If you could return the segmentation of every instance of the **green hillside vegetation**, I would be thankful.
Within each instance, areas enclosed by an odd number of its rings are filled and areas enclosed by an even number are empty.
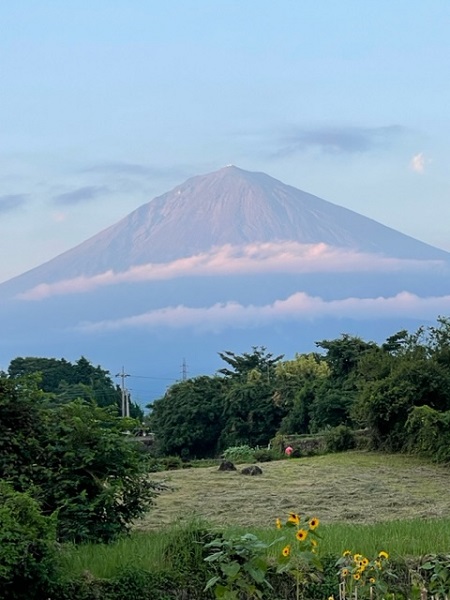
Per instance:
[[[321,432],[338,427],[368,430],[370,448],[388,451],[405,451],[418,453],[443,462],[450,461],[450,319],[440,318],[436,327],[422,328],[413,334],[401,330],[380,345],[347,335],[335,340],[324,340],[316,343],[321,352],[296,355],[294,359],[284,361],[282,356],[275,357],[262,347],[254,347],[252,352],[237,355],[230,351],[219,353],[226,364],[216,375],[193,378],[171,386],[163,397],[150,405],[149,425],[158,440],[155,451],[162,455],[177,455],[185,459],[217,456],[233,445],[265,446],[277,435],[307,434]],[[347,436],[347,443],[352,446],[351,436]]]

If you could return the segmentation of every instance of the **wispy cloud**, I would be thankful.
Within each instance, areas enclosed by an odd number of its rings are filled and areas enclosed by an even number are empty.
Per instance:
[[[425,156],[423,152],[421,152],[413,156],[410,162],[410,166],[413,171],[419,174],[423,174],[425,172],[425,168],[427,163],[431,162],[430,160],[425,158]]]
[[[435,318],[436,314],[447,314],[450,307],[450,296],[422,298],[407,292],[403,292],[391,297],[363,298],[348,298],[340,300],[328,301],[299,292],[285,299],[281,299],[269,304],[260,306],[250,305],[245,306],[234,301],[202,308],[190,308],[182,305],[160,309],[121,319],[79,324],[78,329],[91,333],[123,329],[140,328],[157,328],[161,327],[174,329],[193,328],[198,331],[217,333],[225,329],[246,329],[289,320],[300,321],[329,317],[347,318],[356,320],[363,319],[393,318],[404,317],[426,320]]]
[[[55,204],[64,205],[73,205],[91,201],[101,196],[110,191],[107,186],[83,186],[85,187],[80,187],[69,192],[67,192],[54,196],[53,201]]]
[[[427,269],[441,264],[441,261],[426,261],[399,259],[369,254],[328,246],[324,244],[301,244],[297,242],[257,243],[241,246],[227,245],[215,248],[210,252],[176,260],[168,263],[153,263],[136,266],[122,272],[107,271],[91,277],[77,277],[48,284],[44,283],[22,293],[19,297],[24,300],[40,300],[50,296],[88,292],[97,288],[125,283],[164,280],[190,276],[211,276],[252,273],[300,273],[323,272],[378,272]]]
[[[383,148],[388,146],[406,131],[401,125],[391,125],[375,128],[353,127],[327,127],[311,129],[305,128],[294,128],[279,140],[280,149],[276,152],[276,156],[281,157],[312,150],[327,153],[343,153],[348,154],[365,153],[378,148]]]
[[[18,209],[22,207],[26,204],[28,198],[28,194],[9,194],[0,196],[0,213],[4,213],[13,212]]]

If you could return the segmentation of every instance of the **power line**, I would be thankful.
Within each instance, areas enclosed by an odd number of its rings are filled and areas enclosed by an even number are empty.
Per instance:
[[[130,374],[129,376],[134,378],[149,379],[165,381],[177,381],[177,379],[176,378],[160,377],[150,376],[146,376]]]

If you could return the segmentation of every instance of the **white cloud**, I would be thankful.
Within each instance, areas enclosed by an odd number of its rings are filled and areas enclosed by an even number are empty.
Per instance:
[[[412,157],[411,162],[410,160],[410,165],[413,171],[422,175],[425,171],[426,164],[430,163],[431,161],[430,159],[426,159],[423,152],[420,152]]]
[[[414,270],[427,269],[441,262],[390,258],[378,255],[360,253],[350,250],[328,246],[324,244],[301,244],[296,242],[256,243],[243,246],[223,245],[208,252],[166,263],[152,263],[132,267],[126,271],[116,273],[111,270],[91,277],[82,276],[49,284],[43,283],[20,294],[19,298],[23,300],[40,300],[53,296],[88,292],[97,288],[125,283],[164,280],[190,276],[219,276],[235,274],[256,273],[367,272],[389,272],[403,270]]]
[[[193,328],[199,331],[219,332],[231,328],[250,328],[288,320],[300,321],[326,317],[333,317],[370,320],[381,318],[408,317],[426,320],[435,318],[437,314],[447,314],[450,310],[450,296],[422,298],[408,292],[403,292],[391,297],[361,298],[350,298],[328,301],[301,292],[297,292],[285,299],[276,300],[270,304],[258,306],[252,304],[245,306],[236,302],[218,303],[209,307],[193,308],[182,305],[160,309],[116,320],[107,320],[94,323],[83,323],[77,328],[88,332],[92,332],[136,328],[148,328],[167,327],[172,329]]]

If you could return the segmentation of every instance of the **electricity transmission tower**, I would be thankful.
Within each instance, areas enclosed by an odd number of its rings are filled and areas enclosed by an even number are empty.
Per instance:
[[[183,358],[182,367],[182,381],[186,381],[187,377],[187,366],[185,358]]]

